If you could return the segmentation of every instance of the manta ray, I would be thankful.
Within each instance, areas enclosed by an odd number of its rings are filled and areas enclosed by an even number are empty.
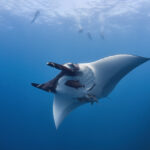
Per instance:
[[[47,65],[55,68],[61,71],[60,72],[54,79],[42,84],[32,83],[32,86],[38,88],[47,92],[50,92],[54,94],[53,109],[53,115],[56,128],[58,128],[61,123],[68,114],[74,109],[84,104],[90,103],[92,104],[96,102],[97,103],[99,99],[107,97],[115,87],[122,78],[132,70],[138,66],[149,60],[150,60],[150,58],[147,58],[139,56],[124,54],[118,54],[120,55],[116,55],[103,58],[93,62],[87,63],[81,63],[77,64],[73,63],[69,63],[63,64],[63,65],[52,62],[48,62]]]

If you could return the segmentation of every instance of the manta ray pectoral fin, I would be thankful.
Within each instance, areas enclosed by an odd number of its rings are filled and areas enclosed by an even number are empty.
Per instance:
[[[63,95],[55,94],[55,97],[53,103],[53,115],[56,128],[58,128],[61,123],[68,114],[74,109],[88,102],[84,101],[80,101],[75,98],[71,98]]]
[[[93,91],[94,91],[94,94],[99,96],[100,97],[106,97],[114,88],[121,79],[131,71],[135,68],[147,61],[150,60],[149,58],[146,58],[138,56],[131,55],[125,54],[119,54],[121,55],[117,55],[106,57],[97,61],[88,64],[93,70],[95,75],[95,79],[97,84]],[[101,93],[99,92],[101,89]]]

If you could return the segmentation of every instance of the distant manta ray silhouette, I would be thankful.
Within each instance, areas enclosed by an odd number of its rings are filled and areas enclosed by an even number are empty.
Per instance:
[[[71,111],[79,106],[87,103],[91,103],[92,104],[102,98],[107,97],[121,79],[132,70],[138,66],[149,60],[150,60],[150,58],[146,58],[138,56],[131,55],[125,54],[121,54],[117,55],[111,56],[89,63],[78,63],[80,64],[67,63],[63,65],[58,64],[51,62],[49,62],[46,64],[57,69],[61,70],[61,71],[54,79],[47,82],[43,84],[32,83],[33,86],[37,88],[41,89],[45,91],[54,93],[55,97],[54,96],[53,109],[53,115],[55,123],[56,128],[58,128],[60,124],[63,120]]]

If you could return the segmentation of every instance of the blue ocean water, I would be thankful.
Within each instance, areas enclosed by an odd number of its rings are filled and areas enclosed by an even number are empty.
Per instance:
[[[150,57],[150,46],[149,42],[150,36],[144,25],[150,21],[142,18],[142,26],[140,21],[134,22],[134,28],[128,32],[121,33],[115,29],[111,34],[106,34],[105,41],[96,35],[93,35],[93,40],[89,40],[84,34],[80,34],[75,30],[68,30],[68,26],[71,26],[71,23],[66,21],[66,24],[60,26],[41,24],[31,24],[26,20],[4,14],[7,18],[7,23],[13,25],[12,29],[5,28],[5,25],[1,26],[0,33],[0,97],[0,149],[3,150],[60,150],[150,150],[150,66],[150,62],[145,63],[127,75],[117,86],[113,92],[109,95],[109,99],[101,99],[98,104],[91,105],[91,104],[84,105],[73,111],[63,122],[58,130],[56,130],[53,119],[52,110],[53,95],[37,89],[29,85],[32,82],[42,83],[51,79],[58,73],[58,71],[45,65],[47,61],[52,61],[59,63],[74,62],[89,62],[111,55],[124,53]]]

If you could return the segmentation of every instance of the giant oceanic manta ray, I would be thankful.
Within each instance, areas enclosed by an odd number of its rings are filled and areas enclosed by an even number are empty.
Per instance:
[[[146,58],[138,56],[131,55],[125,54],[121,54],[117,55],[111,56],[89,63],[81,63],[79,64],[67,63],[63,65],[57,64],[58,63],[48,62],[47,65],[48,65],[55,68],[60,70],[61,72],[53,79],[47,82],[42,84],[32,83],[33,86],[37,88],[41,89],[47,92],[51,92],[54,93],[53,110],[53,114],[56,127],[57,128],[63,120],[71,111],[79,106],[87,103],[91,103],[98,102],[98,100],[102,98],[107,97],[121,79],[132,70],[138,66],[149,60],[150,60],[150,58]]]

